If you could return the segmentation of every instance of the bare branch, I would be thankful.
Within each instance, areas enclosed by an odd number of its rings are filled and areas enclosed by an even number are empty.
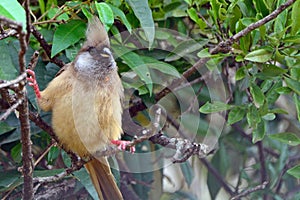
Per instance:
[[[38,61],[39,53],[38,51],[35,51],[31,58],[30,63],[28,65],[28,69],[33,70],[35,69],[33,68],[35,68]]]
[[[211,163],[208,162],[207,159],[203,158],[199,158],[204,165],[205,165],[208,170],[219,182],[227,193],[228,193],[232,196],[235,195],[235,192],[230,188],[228,183],[226,181],[221,175],[211,164]]]
[[[51,58],[51,45],[49,45],[40,32],[33,26],[31,26],[31,31],[34,36],[38,41],[43,49],[45,50],[45,52],[49,58],[51,62],[52,62],[59,66],[60,67],[62,67],[66,64],[61,60],[56,57],[58,56],[53,56],[55,57]]]
[[[0,121],[2,121],[6,119],[15,109],[16,111],[16,109],[23,101],[22,99],[18,99],[17,102],[10,107],[4,112],[6,113],[3,113],[0,117]]]
[[[264,182],[263,183],[252,188],[250,188],[244,191],[239,194],[236,195],[230,198],[232,199],[229,200],[237,200],[250,194],[259,190],[261,190],[265,189],[268,184],[268,182],[266,181]]]
[[[23,73],[20,75],[15,79],[10,81],[6,81],[2,80],[0,82],[0,89],[13,86],[13,87],[17,87],[20,82],[25,80],[25,79],[27,75],[26,73]]]

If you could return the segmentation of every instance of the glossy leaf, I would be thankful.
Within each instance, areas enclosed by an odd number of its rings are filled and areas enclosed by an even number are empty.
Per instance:
[[[137,74],[146,85],[150,93],[151,94],[152,94],[153,84],[150,73],[148,67],[143,60],[139,55],[121,46],[113,46],[113,49],[117,56],[118,57],[125,61],[128,66],[129,67]]]
[[[284,79],[288,87],[298,94],[299,96],[300,94],[300,82],[290,78],[285,77],[287,78]]]
[[[293,167],[288,170],[287,169],[287,173],[293,176],[298,179],[300,179],[300,165],[297,165]]]
[[[8,46],[4,40],[1,40],[0,43],[0,50],[1,48],[0,55],[0,79],[5,80],[9,80],[14,79],[17,75],[17,71],[14,65],[14,61],[12,60],[11,53],[8,47]]]
[[[86,168],[82,168],[78,171],[73,172],[73,173],[75,176],[86,189],[93,198],[94,199],[98,199],[98,195],[94,186],[92,183],[92,182],[89,175],[85,169]]]
[[[291,32],[293,35],[297,35],[296,34],[300,29],[300,11],[299,13],[300,7],[300,2],[298,1],[297,1],[293,4],[292,8],[292,12],[291,19],[293,23],[291,23],[292,27]]]
[[[268,66],[264,66],[261,73],[258,75],[261,77],[273,77],[280,76],[286,73],[287,73],[288,70],[282,68],[274,65],[266,65]]]
[[[199,50],[205,45],[208,43],[208,40],[206,40],[199,42],[194,41],[196,40],[188,39],[190,40],[186,40],[178,44],[174,50],[172,50],[170,55],[165,58],[165,61],[170,62],[170,61],[174,61],[186,56],[187,55],[188,55],[195,51]]]
[[[165,62],[162,62],[150,57],[143,56],[140,58],[142,58],[146,65],[150,68],[158,70],[163,73],[166,74],[171,75],[171,76],[179,78],[181,76],[180,74],[175,67]]]
[[[238,107],[233,107],[235,108],[231,109],[228,115],[228,124],[230,124],[230,125],[235,123],[243,119],[246,114],[246,113],[245,109]]]
[[[57,29],[54,34],[52,50],[51,51],[51,57],[55,56],[57,54],[72,45],[79,41],[81,39],[85,37],[86,24],[83,22],[79,20],[72,20],[66,24],[62,24],[57,27]]]
[[[259,107],[263,105],[265,97],[263,93],[260,88],[256,85],[252,85],[250,88],[250,92],[253,98],[254,102],[257,107]]]
[[[283,143],[293,146],[299,145],[300,143],[300,138],[296,135],[294,133],[286,132],[281,132],[283,133],[271,134],[267,136],[273,139],[277,140]]]
[[[252,143],[255,143],[262,140],[264,138],[266,130],[265,129],[265,121],[261,121],[253,131],[252,138]]]
[[[132,28],[130,23],[127,19],[123,11],[116,7],[110,4],[108,4],[110,7],[115,17],[119,18],[126,27],[127,29],[130,33],[132,32]]]
[[[293,97],[296,108],[298,121],[300,121],[300,103],[299,96],[295,94],[294,93]]]
[[[100,20],[103,24],[107,32],[109,30],[112,25],[114,21],[114,17],[113,12],[110,6],[106,3],[102,2],[100,3],[96,2],[95,4]]]
[[[246,118],[247,116],[247,121],[250,127],[255,128],[257,128],[257,124],[261,122],[261,118],[257,109],[254,105],[251,105],[247,113]]]
[[[25,11],[24,9],[17,0],[1,0],[0,3],[0,15],[4,16],[15,21],[22,23],[23,27],[24,32],[26,28],[26,20]]]
[[[155,30],[154,23],[151,11],[149,7],[148,2],[147,0],[127,0],[127,1],[134,12],[135,15],[139,20],[141,24],[141,26],[145,32],[146,37],[148,38],[149,43],[149,47],[151,47],[154,40]]]
[[[245,60],[251,61],[253,62],[264,63],[270,60],[272,56],[272,53],[265,49],[260,49],[253,51],[249,53],[245,56]]]
[[[202,106],[201,106],[199,110],[201,113],[205,113],[205,114],[217,112],[225,111],[231,108],[231,106],[222,102],[218,101],[211,103],[207,102]]]

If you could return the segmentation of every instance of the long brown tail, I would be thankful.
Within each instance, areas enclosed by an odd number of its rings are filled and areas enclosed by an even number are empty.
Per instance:
[[[98,160],[99,159],[93,159],[87,163],[86,162],[85,167],[89,173],[92,181],[97,192],[100,200],[123,200],[123,199],[122,195],[115,181],[114,177],[111,172],[108,161],[105,157],[103,157]]]

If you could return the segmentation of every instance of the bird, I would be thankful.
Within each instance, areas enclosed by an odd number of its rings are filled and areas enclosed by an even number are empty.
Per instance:
[[[112,200],[124,199],[115,181],[111,171],[106,157],[97,156],[97,153],[101,152],[110,145],[113,144],[124,150],[129,141],[125,141],[119,140],[122,133],[122,100],[124,95],[124,91],[121,80],[118,73],[118,68],[110,49],[110,44],[107,32],[98,17],[94,16],[89,20],[86,33],[86,40],[73,61],[65,65],[55,78],[54,78],[42,92],[40,90],[33,70],[27,70],[28,75],[27,79],[30,85],[34,89],[39,107],[44,111],[52,111],[52,126],[60,144],[65,149],[76,154],[81,158],[89,160],[85,165],[100,199],[108,200]],[[131,152],[135,151],[134,147],[130,147]]]

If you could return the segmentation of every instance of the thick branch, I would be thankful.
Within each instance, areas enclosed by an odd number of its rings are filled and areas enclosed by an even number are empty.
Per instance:
[[[58,56],[53,56],[55,57],[51,58],[51,45],[49,45],[40,32],[33,26],[31,26],[31,31],[34,36],[38,41],[43,49],[45,50],[45,52],[49,58],[51,62],[52,62],[59,66],[60,67],[62,67],[66,64],[61,60],[56,57]]]

